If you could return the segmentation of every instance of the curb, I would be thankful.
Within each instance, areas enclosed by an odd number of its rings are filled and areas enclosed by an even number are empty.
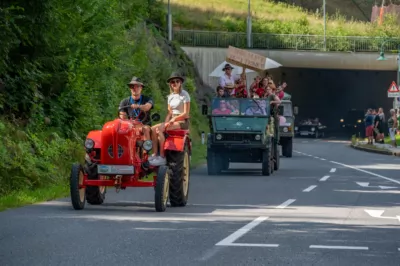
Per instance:
[[[374,153],[386,155],[389,155],[396,156],[400,157],[400,153],[393,152],[388,150],[381,150],[371,149],[363,147],[360,147],[356,145],[350,144],[351,147],[358,150]]]

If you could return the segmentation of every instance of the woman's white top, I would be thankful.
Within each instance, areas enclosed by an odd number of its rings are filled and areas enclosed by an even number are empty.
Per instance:
[[[183,90],[179,93],[181,94],[170,93],[172,94],[168,95],[168,105],[171,107],[173,116],[174,115],[179,115],[183,113],[184,111],[184,104],[188,102],[190,102],[190,96],[188,92],[184,90]]]

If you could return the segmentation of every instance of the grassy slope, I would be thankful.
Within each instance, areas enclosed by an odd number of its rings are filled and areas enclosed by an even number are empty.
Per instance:
[[[200,0],[196,1],[186,0],[174,0],[172,6],[174,28],[183,29],[214,30],[229,31],[245,31],[246,27],[247,7],[247,0]],[[302,8],[282,3],[276,3],[271,1],[259,0],[252,0],[253,32],[284,34],[323,34],[323,21],[321,13],[308,13]],[[379,35],[394,36],[400,36],[400,27],[386,26],[384,30],[377,29],[376,25],[366,22],[347,20],[345,17],[338,14],[328,14],[331,16],[328,20],[327,29],[327,35],[352,36],[375,36]],[[348,4],[344,5],[342,0],[331,0],[329,6],[333,9],[340,6],[355,10],[353,5]],[[392,25],[391,19],[387,19],[385,22]]]

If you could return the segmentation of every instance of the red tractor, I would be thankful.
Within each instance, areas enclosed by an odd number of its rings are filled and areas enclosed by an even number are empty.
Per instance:
[[[167,164],[160,166],[151,166],[148,161],[148,154],[152,148],[152,140],[144,140],[142,129],[143,124],[136,118],[126,119],[118,118],[105,124],[101,130],[89,131],[84,145],[86,151],[84,164],[77,163],[73,164],[70,177],[70,192],[72,205],[75,210],[84,209],[86,200],[89,204],[96,205],[102,204],[105,199],[106,187],[115,187],[117,191],[131,187],[154,187],[155,195],[155,208],[158,213],[166,210],[168,198],[172,207],[183,206],[187,204],[188,199],[190,172],[191,141],[188,130],[165,130],[166,140],[163,148],[166,155]],[[161,117],[157,114],[152,114],[151,121],[159,121]],[[152,181],[142,180],[152,174]]]

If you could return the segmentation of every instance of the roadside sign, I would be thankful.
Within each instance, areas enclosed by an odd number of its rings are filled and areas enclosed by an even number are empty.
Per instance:
[[[390,86],[388,90],[388,96],[389,98],[393,98],[400,97],[400,91],[396,83],[393,81]]]

